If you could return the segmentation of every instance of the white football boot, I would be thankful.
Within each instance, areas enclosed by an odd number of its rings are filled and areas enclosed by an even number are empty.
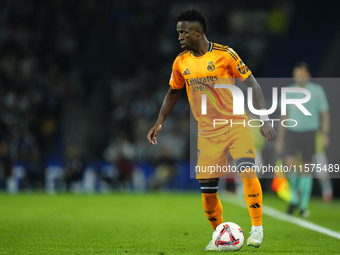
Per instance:
[[[247,240],[247,244],[248,246],[252,246],[256,248],[257,248],[261,245],[263,238],[263,231],[259,230],[255,229],[257,230],[253,230],[249,233],[251,234],[249,238]]]
[[[206,246],[204,250],[211,251],[216,251],[217,249],[217,247],[215,245],[214,240],[211,240],[207,246]]]

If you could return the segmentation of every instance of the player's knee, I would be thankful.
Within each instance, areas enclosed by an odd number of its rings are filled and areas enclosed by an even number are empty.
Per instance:
[[[237,168],[242,178],[253,178],[257,177],[256,174],[256,172],[254,168],[255,164],[255,159],[253,158],[240,158],[236,160],[236,162]]]
[[[253,169],[255,165],[255,159],[253,158],[243,157],[245,158],[238,158],[236,161],[236,165],[239,172],[250,171],[250,169]]]

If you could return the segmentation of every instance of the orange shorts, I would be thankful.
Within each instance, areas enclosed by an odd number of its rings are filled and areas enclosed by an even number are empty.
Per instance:
[[[235,161],[239,158],[256,158],[256,151],[254,141],[254,137],[250,127],[239,126],[237,127],[233,127],[225,133],[214,137],[205,137],[199,136],[197,142],[197,164],[195,168],[196,179],[218,178],[226,174],[232,170],[233,172],[237,171],[236,167],[228,168],[228,159],[229,153]]]

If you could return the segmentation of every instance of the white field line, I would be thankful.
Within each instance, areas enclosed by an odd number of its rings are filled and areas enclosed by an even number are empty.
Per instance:
[[[298,218],[297,217],[286,214],[268,206],[263,205],[262,212],[267,215],[274,218],[284,221],[292,223],[305,228],[308,229],[339,239],[340,239],[340,233],[329,229],[310,222],[306,220]],[[223,192],[219,192],[220,195],[221,193],[221,199],[226,202],[242,207],[247,209],[247,206],[242,196],[234,195],[229,193]]]

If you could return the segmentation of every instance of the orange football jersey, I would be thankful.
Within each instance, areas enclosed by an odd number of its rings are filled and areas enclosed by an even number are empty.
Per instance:
[[[173,64],[171,77],[169,85],[174,89],[181,89],[185,84],[189,101],[193,115],[198,122],[198,136],[212,137],[227,132],[230,128],[230,121],[234,123],[238,121],[248,121],[246,114],[238,115],[233,115],[233,96],[229,89],[223,88],[215,88],[215,84],[226,84],[235,86],[235,77],[243,81],[252,73],[232,48],[218,44],[210,42],[210,46],[208,51],[204,56],[196,57],[189,51],[185,51],[178,55]],[[202,114],[202,95],[206,94],[206,114]],[[214,126],[214,119],[219,119],[228,120],[228,123],[223,125],[219,124]]]

